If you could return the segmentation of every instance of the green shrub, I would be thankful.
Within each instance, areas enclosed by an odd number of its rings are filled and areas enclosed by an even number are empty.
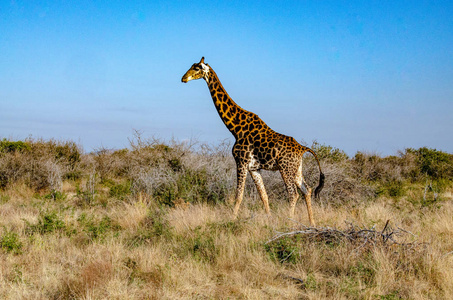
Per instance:
[[[8,176],[5,171],[6,170],[0,170],[0,189],[5,189],[9,182]]]
[[[80,158],[81,156],[79,148],[74,142],[66,142],[62,144],[60,144],[55,146],[55,158],[58,160],[62,159],[66,160],[69,164],[70,166],[74,167],[76,163],[80,162]]]
[[[23,283],[23,268],[24,268],[23,264],[13,264],[11,271],[11,272],[7,278],[10,281],[17,284],[18,283]]]
[[[192,203],[207,200],[209,203],[210,197],[207,186],[208,182],[205,169],[197,170],[187,169],[179,173],[172,173],[171,176],[173,180],[167,180],[158,186],[155,187],[153,191],[153,196],[157,198],[160,203],[165,205],[174,206],[175,201],[179,199],[184,199],[184,200]]]
[[[214,232],[215,235],[217,231],[220,231],[228,233],[235,235],[242,233],[245,229],[244,223],[230,220],[231,221],[225,221],[209,223],[208,222],[207,226],[210,230]]]
[[[453,155],[448,153],[443,152],[435,149],[431,149],[426,147],[422,147],[417,150],[409,148],[405,151],[414,155],[415,154],[418,158],[418,162],[421,173],[426,175],[433,179],[451,179],[453,176]]]
[[[436,193],[440,193],[444,192],[451,186],[451,182],[452,178],[441,178],[436,180],[435,181],[434,179],[430,185],[431,190]]]
[[[372,285],[375,281],[376,272],[375,269],[366,264],[365,262],[358,260],[354,265],[350,266],[347,272],[348,277],[353,278],[360,278],[364,283],[368,285]]]
[[[384,168],[383,170],[384,165],[382,163],[382,159],[377,155],[373,154],[369,154],[361,152],[357,152],[351,162],[356,172],[356,176],[358,176],[365,181],[371,182],[375,182],[381,180],[384,174]]]
[[[10,196],[8,195],[0,194],[0,204],[2,204],[6,203],[10,200]]]
[[[5,138],[4,139],[0,141],[0,152],[7,153],[16,152],[20,152],[29,151],[31,148],[29,144],[29,143],[21,141],[10,141]]]
[[[349,159],[348,155],[342,150],[338,148],[333,147],[329,145],[322,144],[322,145],[316,142],[314,142],[312,146],[312,150],[315,151],[315,152],[320,160],[329,160],[334,162],[338,162],[345,161]]]
[[[171,239],[172,237],[171,227],[165,217],[165,209],[160,208],[162,209],[150,210],[148,214],[141,223],[138,231],[132,235],[127,243],[131,247],[137,247],[143,244],[150,242],[154,240],[163,239]]]
[[[104,215],[101,220],[97,221],[93,216],[88,216],[84,213],[77,220],[82,227],[84,232],[93,240],[103,240],[109,232],[113,233],[117,233],[121,228],[120,226],[112,221],[110,217]]]
[[[114,185],[110,187],[109,194],[110,197],[116,198],[122,200],[123,200],[129,195],[132,193],[132,185],[131,181],[126,181],[125,183],[119,184],[114,184]]]
[[[405,194],[405,190],[403,182],[399,181],[391,181],[389,182],[385,182],[378,187],[376,191],[378,195],[383,194],[392,197],[400,197],[404,195]]]
[[[65,193],[59,191],[53,190],[50,193],[45,195],[44,198],[47,199],[58,201],[62,201],[66,200],[67,196]]]
[[[271,259],[280,263],[296,263],[300,261],[300,257],[301,242],[300,244],[301,239],[297,236],[293,237],[288,237],[282,238],[274,242],[265,245],[265,249],[268,253]]]
[[[56,231],[65,231],[66,226],[63,220],[58,216],[56,212],[49,212],[45,213],[40,213],[37,224],[31,224],[27,221],[25,221],[27,225],[26,233],[30,234],[34,234],[36,233],[41,234],[45,234],[52,233]]]
[[[318,286],[316,279],[312,273],[308,273],[305,281],[304,286],[306,289],[314,291],[317,290]]]
[[[157,210],[150,210],[147,217],[146,218],[143,222],[145,226],[152,234],[152,235],[161,237],[162,236],[167,237],[171,236],[171,228],[166,218],[165,217],[165,210],[163,209],[159,209]]]
[[[172,158],[168,160],[168,164],[171,170],[175,172],[178,172],[182,170],[183,166],[181,160],[178,158]]]
[[[215,244],[213,235],[206,232],[199,226],[194,229],[194,235],[190,238],[186,240],[186,245],[190,253],[195,259],[212,263],[214,262],[216,258],[219,251]]]
[[[10,231],[6,231],[2,236],[0,240],[0,248],[1,248],[8,253],[19,254],[21,253],[21,250],[23,245],[19,238],[18,234],[15,233]]]
[[[155,210],[150,210],[147,217],[142,222],[144,228],[146,228],[152,236],[160,237],[167,236],[167,237],[171,236],[171,228],[165,216],[165,209],[157,209]]]

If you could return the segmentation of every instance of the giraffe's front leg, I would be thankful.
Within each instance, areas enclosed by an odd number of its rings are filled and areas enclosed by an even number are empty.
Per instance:
[[[270,211],[269,207],[268,198],[263,181],[259,171],[255,170],[250,170],[250,173],[252,177],[258,191],[261,199],[263,203],[267,214],[270,216]]]
[[[237,184],[235,200],[235,205],[233,213],[233,218],[236,219],[237,217],[239,208],[242,201],[245,185],[247,173],[247,168],[246,164],[239,164],[238,162],[237,167]]]

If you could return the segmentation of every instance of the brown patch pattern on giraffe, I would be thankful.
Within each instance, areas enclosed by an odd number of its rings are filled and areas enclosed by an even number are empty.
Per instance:
[[[317,198],[324,184],[324,177],[316,153],[309,148],[301,145],[293,138],[273,131],[270,127],[255,114],[245,110],[236,104],[229,96],[212,68],[204,62],[204,57],[200,62],[192,65],[182,78],[182,82],[203,78],[207,83],[215,106],[223,122],[236,139],[232,151],[237,167],[237,183],[234,212],[236,218],[242,200],[247,172],[251,174],[267,213],[270,214],[267,194],[259,171],[263,169],[280,171],[288,192],[291,206],[289,216],[293,216],[296,203],[299,197],[298,188],[302,193],[306,203],[310,225],[315,226],[311,204],[312,189],[307,185],[302,175],[302,160],[304,153],[309,152],[313,154],[318,164],[320,175],[319,184],[314,192]]]

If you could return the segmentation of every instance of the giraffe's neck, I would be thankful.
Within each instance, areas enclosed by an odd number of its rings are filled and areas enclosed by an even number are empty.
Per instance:
[[[204,78],[206,81],[208,86],[215,106],[218,112],[220,117],[226,126],[237,140],[241,134],[240,130],[240,126],[241,119],[243,120],[245,115],[250,114],[250,113],[242,108],[233,101],[228,94],[222,85],[215,72],[210,67],[208,75]]]

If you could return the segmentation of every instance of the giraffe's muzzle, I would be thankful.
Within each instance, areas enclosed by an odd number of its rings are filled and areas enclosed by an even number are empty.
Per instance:
[[[186,83],[192,79],[191,73],[190,75],[189,72],[190,70],[184,74],[181,80],[182,82]]]

